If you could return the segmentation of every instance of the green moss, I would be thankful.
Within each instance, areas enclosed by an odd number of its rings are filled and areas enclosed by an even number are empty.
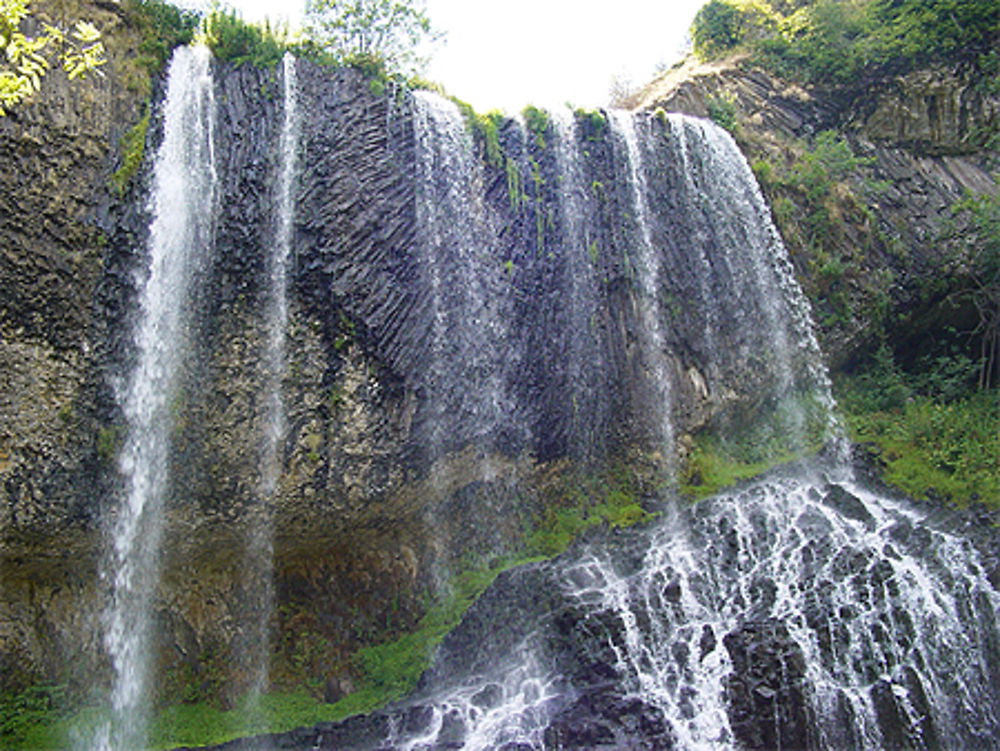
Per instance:
[[[95,440],[95,448],[98,456],[103,462],[111,461],[117,453],[120,444],[122,431],[120,427],[116,425],[112,425],[99,428]]]
[[[680,477],[679,488],[684,494],[700,499],[778,465],[817,452],[830,437],[827,408],[809,394],[796,393],[779,398],[771,398],[750,413],[735,413],[719,419],[717,424],[696,435]]]
[[[696,499],[701,499],[712,495],[743,480],[757,475],[784,461],[793,458],[791,454],[777,454],[769,458],[756,461],[750,461],[732,456],[726,447],[711,439],[703,439],[697,441],[688,458],[679,485],[681,492]]]
[[[150,112],[147,104],[143,117],[122,136],[119,142],[119,146],[121,153],[121,165],[112,175],[110,179],[111,188],[119,197],[123,196],[126,188],[140,168],[144,153],[146,135],[150,118]]]
[[[548,113],[544,110],[529,105],[522,112],[526,126],[529,132],[534,135],[536,145],[543,150],[546,146],[546,137],[550,119]]]
[[[606,118],[600,110],[595,110],[575,109],[575,115],[578,121],[580,121],[585,139],[589,141],[599,141],[603,137],[606,130],[607,122]]]
[[[505,158],[505,168],[507,180],[508,197],[510,206],[512,211],[517,211],[520,207],[522,195],[521,178],[519,166],[517,162],[509,157]]]

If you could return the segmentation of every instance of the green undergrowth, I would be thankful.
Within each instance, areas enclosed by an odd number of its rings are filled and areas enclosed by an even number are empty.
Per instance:
[[[902,404],[893,405],[864,398],[856,381],[840,384],[843,391],[840,400],[851,439],[867,447],[883,465],[883,480],[915,497],[937,496],[962,506],[974,501],[980,501],[993,508],[1000,506],[1000,389],[987,390],[949,401],[918,395],[907,396]],[[887,393],[894,391],[890,383]]]
[[[333,705],[325,704],[304,693],[271,693],[260,697],[256,702],[245,701],[233,709],[222,710],[205,702],[173,705],[156,712],[151,721],[148,748],[153,749],[169,749],[185,746],[216,745],[241,737],[264,733],[282,732],[327,721],[335,721],[347,716]],[[68,714],[52,711],[34,712],[18,723],[17,732],[0,735],[4,748],[13,751],[41,751],[50,749],[85,748],[92,741],[98,728],[107,721],[107,713],[94,707]]]

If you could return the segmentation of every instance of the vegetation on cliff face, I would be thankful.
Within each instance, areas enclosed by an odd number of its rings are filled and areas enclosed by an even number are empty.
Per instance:
[[[34,20],[29,7],[29,0],[0,0],[0,50],[4,53],[0,68],[0,117],[4,116],[7,111],[40,90],[42,79],[53,62],[58,62],[71,80],[90,73],[106,63],[104,46],[100,32],[92,23],[82,20],[76,21],[72,29],[41,21],[41,33],[29,37],[22,31],[23,25]]]

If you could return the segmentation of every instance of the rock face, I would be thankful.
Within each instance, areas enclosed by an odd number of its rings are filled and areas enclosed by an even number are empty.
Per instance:
[[[267,578],[274,593],[271,682],[282,686],[325,685],[330,699],[350,683],[349,655],[360,646],[410,630],[422,614],[424,598],[460,559],[491,559],[517,545],[549,498],[566,494],[566,477],[639,457],[660,469],[670,464],[685,433],[711,422],[760,414],[789,396],[823,389],[806,309],[754,184],[727,137],[712,127],[675,117],[562,117],[526,128],[509,119],[475,138],[451,104],[408,92],[376,93],[360,73],[298,65],[302,120],[281,396],[286,411],[275,494],[261,502],[259,455],[268,409],[261,355],[265,350],[283,85],[279,71],[214,65],[216,192],[213,239],[196,261],[180,387],[170,410],[169,487],[159,586],[153,597],[159,698],[231,700],[254,681],[242,662],[257,633],[255,589]],[[141,114],[141,93],[121,85],[138,40],[113,11],[90,9],[115,28],[109,76],[78,89],[53,81],[40,102],[0,122],[0,176],[0,331],[0,690],[48,680],[102,695],[108,672],[100,615],[107,598],[102,555],[124,482],[115,458],[126,432],[120,392],[137,357],[131,332],[147,274],[152,160],[163,133],[162,80],[154,89],[143,169],[122,198],[105,188],[118,138]],[[654,748],[670,748],[674,738],[649,705],[610,685],[608,645],[587,636],[623,633],[613,618],[596,618],[558,596],[537,606],[584,647],[559,649],[555,663],[574,686],[542,733],[553,747],[612,747],[639,733]],[[980,166],[965,156],[916,155],[924,130],[907,126],[907,147],[874,139],[890,102],[867,114],[872,134],[856,136],[901,183],[884,194],[908,232],[919,232],[916,210],[939,216],[961,187],[990,184]],[[797,704],[798,658],[781,628],[763,616],[724,633],[704,633],[701,658],[726,648],[754,680],[729,688],[734,717],[761,701]],[[782,89],[766,76],[726,77],[761,130],[801,135],[838,116],[818,93]],[[491,652],[448,647],[440,663],[460,673],[519,646],[524,634],[490,626]],[[803,737],[804,709],[792,707],[770,727],[734,720],[734,734],[748,744]],[[265,509],[274,569],[254,569],[245,554]],[[507,580],[513,597],[554,583],[543,567]],[[675,95],[675,106],[698,113],[712,85],[695,82]],[[390,722],[382,715],[323,731],[334,746],[371,726]],[[416,732],[428,718],[419,706],[402,717]],[[487,686],[477,701],[489,707],[494,691]],[[778,665],[788,681],[772,681]]]

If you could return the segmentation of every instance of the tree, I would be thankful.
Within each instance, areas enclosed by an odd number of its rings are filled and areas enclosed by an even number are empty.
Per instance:
[[[374,64],[380,68],[407,73],[416,73],[425,66],[426,60],[417,49],[438,40],[441,36],[432,27],[420,0],[308,0],[306,8],[306,32],[340,62]]]
[[[23,22],[31,18],[28,0],[0,0],[0,49],[4,52],[5,62],[0,62],[0,116],[6,116],[6,110],[18,104],[38,91],[43,77],[54,60],[58,61],[71,80],[95,70],[106,62],[100,33],[90,22],[78,21],[70,31],[41,21],[41,35],[27,37],[21,30]]]
[[[953,207],[953,211],[968,223],[958,232],[961,242],[957,251],[951,259],[951,270],[963,282],[959,294],[971,302],[980,318],[973,334],[978,335],[981,342],[979,388],[988,388],[1000,379],[998,360],[1000,356],[1000,199],[995,195],[969,195]]]

